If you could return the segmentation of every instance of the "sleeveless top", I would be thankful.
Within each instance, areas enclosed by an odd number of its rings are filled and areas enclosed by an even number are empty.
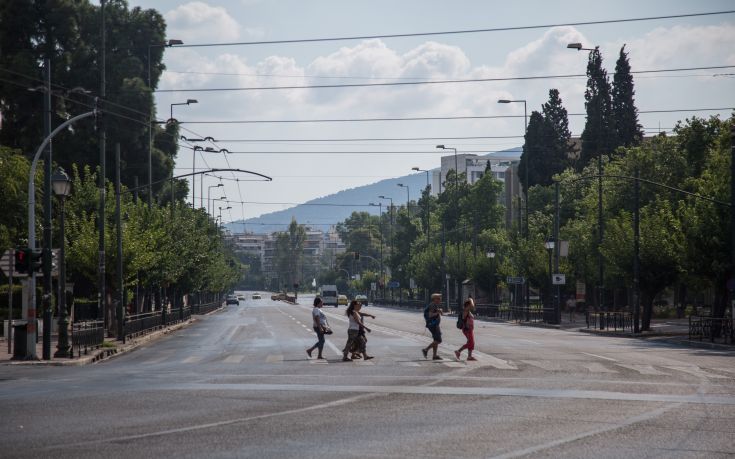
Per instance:
[[[356,321],[354,317],[354,313],[348,317],[349,319],[349,325],[348,329],[351,330],[359,330],[360,326],[358,322]]]

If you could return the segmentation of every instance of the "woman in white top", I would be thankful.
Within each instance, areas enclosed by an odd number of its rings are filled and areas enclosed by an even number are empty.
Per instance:
[[[310,358],[314,349],[318,349],[318,354],[317,359],[325,359],[322,355],[323,348],[325,341],[324,335],[328,324],[326,317],[321,310],[323,303],[321,297],[316,297],[314,300],[312,313],[313,321],[313,328],[317,335],[318,339],[317,343],[310,348],[306,349],[306,352]]]
[[[343,350],[343,361],[351,361],[352,359],[348,357],[348,353],[352,348],[354,343],[358,340],[360,327],[363,327],[368,332],[372,331],[362,322],[360,313],[361,303],[355,300],[352,300],[346,311],[349,321],[347,342]],[[371,356],[364,355],[365,360],[372,358]]]

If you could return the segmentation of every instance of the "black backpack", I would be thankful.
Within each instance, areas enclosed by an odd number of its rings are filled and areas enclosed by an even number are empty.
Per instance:
[[[463,329],[464,325],[463,312],[458,312],[456,325],[458,329]]]

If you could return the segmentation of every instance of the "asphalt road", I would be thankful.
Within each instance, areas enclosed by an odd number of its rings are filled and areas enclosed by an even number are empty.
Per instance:
[[[465,341],[451,317],[442,322],[445,340],[440,349],[443,361],[424,360],[420,349],[431,341],[419,313],[368,307],[378,318],[371,321],[368,349],[376,358],[370,361],[341,362],[341,349],[346,339],[344,308],[324,308],[335,333],[328,338],[324,362],[308,358],[304,350],[316,341],[311,325],[311,297],[300,297],[301,306],[249,298],[244,303],[201,318],[187,328],[121,356],[87,367],[0,366],[0,457],[118,457],[397,458],[580,457],[711,458],[735,456],[735,356],[733,352],[684,348],[662,341],[604,337],[572,332],[495,323],[476,322],[477,362],[456,361],[452,351]]]

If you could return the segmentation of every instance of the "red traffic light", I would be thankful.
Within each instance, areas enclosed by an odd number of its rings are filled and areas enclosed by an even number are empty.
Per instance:
[[[18,273],[28,273],[29,261],[29,249],[25,248],[20,248],[15,250],[14,255],[14,271]]]

